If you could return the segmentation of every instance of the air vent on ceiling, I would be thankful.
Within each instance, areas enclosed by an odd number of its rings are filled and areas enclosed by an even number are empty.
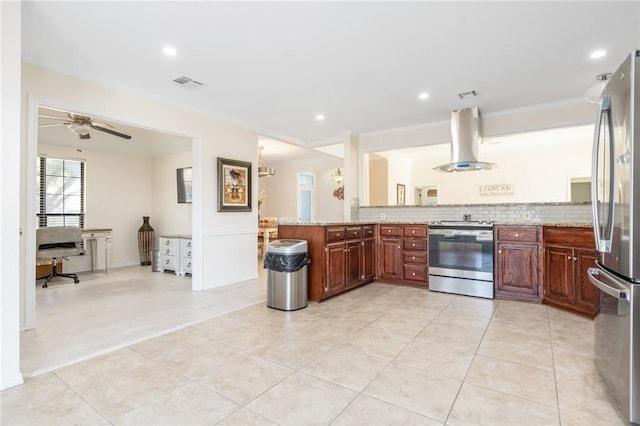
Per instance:
[[[458,93],[458,97],[461,99],[463,99],[471,97],[476,97],[478,96],[478,92],[475,90],[470,90],[472,91],[460,92]]]
[[[176,78],[172,81],[176,84],[184,88],[189,89],[193,89],[191,90],[205,86],[203,85],[205,84],[185,76],[181,76],[181,77]]]

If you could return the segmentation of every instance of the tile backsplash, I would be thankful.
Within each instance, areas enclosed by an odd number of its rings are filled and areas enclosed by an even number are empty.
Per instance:
[[[393,221],[404,222],[461,221],[465,215],[470,215],[470,221],[487,221],[499,223],[536,224],[585,224],[592,223],[591,203],[521,203],[517,204],[456,205],[420,206],[401,206],[359,207],[357,211],[358,216],[353,218],[354,221],[367,222]]]

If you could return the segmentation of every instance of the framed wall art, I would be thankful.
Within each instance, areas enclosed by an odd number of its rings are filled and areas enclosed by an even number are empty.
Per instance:
[[[397,184],[397,205],[400,206],[404,206],[405,204],[405,191],[406,189],[404,184]]]
[[[223,158],[218,157],[217,161],[218,181],[218,212],[251,212],[251,180],[251,163],[242,161]]]

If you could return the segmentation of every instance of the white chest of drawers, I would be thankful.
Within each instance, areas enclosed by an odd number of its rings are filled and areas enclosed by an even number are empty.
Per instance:
[[[191,236],[182,235],[159,236],[159,243],[160,262],[159,266],[160,272],[167,270],[173,270],[176,275],[183,276],[187,273],[192,274],[192,264],[191,251],[192,243]]]

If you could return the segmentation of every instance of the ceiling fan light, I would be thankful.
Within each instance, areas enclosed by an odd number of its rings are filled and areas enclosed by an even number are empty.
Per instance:
[[[91,131],[91,127],[89,124],[83,123],[80,124],[76,123],[72,123],[67,125],[67,126],[71,132],[79,136],[83,136],[87,135]]]

